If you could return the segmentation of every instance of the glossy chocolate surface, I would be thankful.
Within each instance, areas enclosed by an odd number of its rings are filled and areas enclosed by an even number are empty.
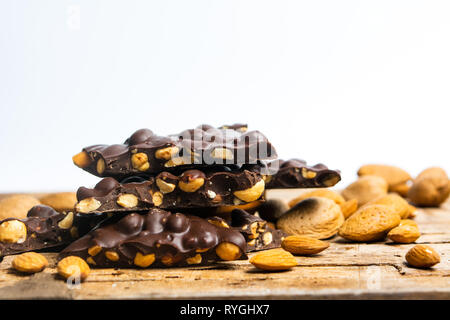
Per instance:
[[[26,219],[18,219],[10,218],[0,221],[0,238],[4,239],[0,243],[0,256],[56,247],[66,245],[76,239],[81,235],[84,235],[102,221],[106,217],[94,217],[88,218],[71,213],[61,213],[56,211],[50,207],[43,205],[37,205],[29,211]],[[10,232],[21,232],[21,228],[14,228],[6,222],[17,221],[24,224],[18,224],[26,229],[26,236],[17,241],[13,241]],[[73,222],[60,223],[70,214],[72,218],[68,218]],[[5,236],[1,235],[3,232]]]
[[[336,170],[332,170],[323,164],[317,164],[310,167],[304,160],[296,159],[284,160],[278,159],[273,161],[260,163],[259,165],[249,167],[248,169],[265,174],[266,189],[289,188],[314,188],[331,187],[338,183],[341,180],[340,171]]]
[[[215,250],[222,243],[231,243],[238,247],[242,253],[241,258],[245,258],[246,244],[244,237],[238,231],[218,226],[198,217],[179,213],[172,213],[159,209],[152,209],[147,213],[143,214],[135,213],[130,213],[115,223],[98,228],[71,244],[60,253],[59,258],[71,255],[78,256],[88,261],[92,266],[103,267],[142,267],[136,260],[136,255],[146,256],[153,255],[154,260],[149,267],[166,267],[192,265],[203,265],[220,259]]]
[[[213,207],[228,205],[234,205],[245,202],[234,195],[236,191],[248,190],[258,184],[265,184],[258,173],[246,170],[240,171],[212,171],[188,170],[178,175],[167,172],[163,172],[140,182],[120,183],[113,178],[104,178],[93,188],[80,187],[77,192],[78,203],[75,210],[84,213],[98,213],[132,211],[145,211],[153,207],[167,209]],[[130,195],[138,200],[131,207],[119,202],[121,195]],[[101,205],[93,210],[84,210],[83,200],[90,201],[94,198]],[[256,194],[257,200],[262,197],[264,187],[260,195]]]
[[[258,131],[246,131],[247,125],[236,124],[217,128],[207,125],[202,125],[192,129],[185,130],[180,133],[163,137],[155,134],[149,129],[141,129],[132,134],[123,144],[105,145],[93,145],[82,149],[88,156],[88,163],[83,165],[77,164],[85,170],[100,177],[113,177],[119,180],[134,175],[145,174],[149,175],[178,168],[198,167],[216,165],[231,165],[240,166],[244,164],[256,164],[259,160],[276,158],[276,151],[264,135]]]

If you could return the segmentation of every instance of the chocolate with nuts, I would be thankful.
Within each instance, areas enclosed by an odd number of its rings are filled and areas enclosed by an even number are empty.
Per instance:
[[[2,256],[30,251],[55,247],[67,244],[89,231],[104,218],[100,217],[87,218],[82,216],[77,215],[72,212],[64,213],[60,213],[49,207],[44,205],[36,205],[27,213],[27,218],[21,219],[8,218],[0,221],[0,255]]]
[[[341,179],[340,172],[336,170],[332,170],[323,164],[317,164],[309,167],[305,161],[298,159],[291,159],[286,161],[278,159],[271,162],[262,163],[262,166],[252,166],[253,170],[263,173],[265,175],[266,189],[289,188],[316,188],[331,187],[338,183]]]
[[[92,189],[82,187],[78,189],[77,196],[79,202],[75,207],[78,213],[95,213],[137,211],[143,211],[155,207],[166,209],[213,207],[238,204],[255,201],[262,197],[264,189],[264,182],[258,173],[249,171],[228,171],[224,170],[202,171],[196,169],[184,171],[181,175],[175,175],[168,172],[162,172],[154,177],[150,177],[146,180],[139,182],[120,183],[113,178],[104,178]]]
[[[181,133],[163,137],[155,134],[150,129],[141,129],[132,134],[123,144],[105,145],[95,145],[87,147],[73,157],[74,163],[81,168],[95,175],[102,177],[113,177],[117,179],[122,179],[134,175],[145,174],[150,175],[176,168],[180,168],[217,165],[231,165],[240,166],[244,164],[255,164],[260,160],[276,158],[276,152],[265,136],[257,131],[246,132],[246,125],[234,125],[217,128],[207,125],[201,125],[194,129],[185,130]]]
[[[245,210],[239,209],[234,209],[231,213],[229,217],[218,217],[216,216],[207,218],[208,221],[215,224],[231,228],[242,233],[247,243],[247,252],[257,251],[281,247],[281,243],[286,234],[284,231],[271,228],[266,221],[255,215],[247,213]]]
[[[238,231],[211,223],[204,219],[194,216],[168,212],[154,207],[147,214],[130,213],[117,222],[94,230],[70,245],[61,252],[59,257],[76,256],[83,258],[92,266],[101,267],[120,267],[124,268],[133,267],[167,267],[197,265],[203,265],[220,260],[235,260],[241,258],[245,258],[246,244],[244,237]]]

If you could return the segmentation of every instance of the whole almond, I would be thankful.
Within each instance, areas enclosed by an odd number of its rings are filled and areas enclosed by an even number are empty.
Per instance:
[[[413,220],[409,219],[402,219],[399,224],[399,226],[412,226],[418,228],[418,224]]]
[[[390,187],[405,183],[412,178],[411,177],[408,172],[398,167],[389,165],[377,164],[369,164],[361,167],[358,171],[358,175],[360,176],[373,175],[378,176],[384,178]]]
[[[41,271],[48,266],[48,262],[46,258],[42,255],[38,253],[32,252],[27,252],[16,256],[12,262],[12,267],[18,271],[28,273],[36,273]]]
[[[398,194],[403,197],[407,197],[408,192],[411,187],[411,184],[405,183],[400,183],[402,184],[392,185],[394,186],[389,186],[389,192],[393,192]]]
[[[343,197],[347,200],[357,199],[359,207],[375,199],[387,194],[388,190],[388,185],[386,181],[382,178],[378,176],[369,175],[361,177],[356,181],[346,187],[341,193]]]
[[[343,204],[346,200],[338,193],[328,189],[315,189],[317,190],[307,191],[303,193],[299,196],[289,201],[288,204],[289,208],[291,208],[298,203],[308,198],[315,197],[320,197],[327,198],[334,201],[337,204]]]
[[[74,207],[77,202],[76,193],[72,192],[62,192],[58,193],[52,193],[40,198],[40,202],[45,205],[52,207],[54,209],[59,212],[68,211],[74,210]]]
[[[345,202],[341,204],[340,203],[341,210],[346,220],[349,216],[350,216],[355,212],[357,211],[358,207],[358,202],[356,199],[352,199],[350,200]]]
[[[395,212],[403,219],[408,218],[410,214],[411,209],[409,203],[403,198],[397,194],[395,193],[390,193],[390,194],[383,196],[380,197],[369,202],[367,205],[377,204],[381,205],[385,205],[389,207]]]
[[[79,277],[81,281],[85,280],[88,276],[90,272],[90,268],[86,262],[82,258],[75,256],[69,256],[64,258],[58,262],[57,267],[58,272],[63,278],[67,279],[71,277]]]
[[[399,225],[400,221],[400,216],[385,205],[369,205],[361,208],[347,219],[339,230],[338,234],[345,239],[362,242],[376,241],[384,239],[386,235],[390,230]]]
[[[317,254],[328,248],[330,244],[327,242],[319,240],[314,238],[303,236],[288,236],[282,240],[281,247],[292,254],[304,255]]]
[[[418,227],[411,225],[400,225],[390,230],[387,236],[390,239],[394,242],[399,243],[411,243],[416,241],[421,235],[419,230]]]
[[[282,249],[278,248],[264,251],[256,254],[250,258],[249,262],[259,269],[269,271],[276,271],[287,270],[298,265],[296,258],[290,253]]]
[[[297,235],[306,236],[318,239],[326,239],[334,236],[339,228],[344,222],[344,218],[340,206],[330,199],[318,197],[312,197],[304,200],[294,206],[277,220],[277,228],[283,230],[289,235]]]
[[[26,218],[28,211],[33,207],[37,205],[41,204],[39,200],[33,196],[25,195],[14,195],[0,200],[0,220],[3,220],[7,218],[13,218],[22,219]]]
[[[422,206],[438,206],[446,200],[450,193],[450,182],[446,172],[442,168],[436,167],[431,167],[421,172],[414,181],[412,186],[408,192],[408,197],[415,205]]]
[[[440,255],[431,247],[427,245],[419,244],[410,249],[407,253],[405,257],[409,265],[419,268],[429,268],[435,265],[440,262]]]

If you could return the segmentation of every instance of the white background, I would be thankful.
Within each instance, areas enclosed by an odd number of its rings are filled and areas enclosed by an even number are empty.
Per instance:
[[[99,179],[73,166],[71,157],[85,146],[98,143],[121,143],[137,128],[148,127],[158,134],[174,133],[204,123],[216,125],[243,122],[267,135],[283,158],[300,157],[312,164],[320,162],[343,171],[342,187],[353,180],[360,165],[371,162],[399,165],[415,175],[427,166],[438,165],[450,171],[449,133],[450,79],[450,1],[262,1],[212,1],[111,1],[75,0],[35,1],[1,0],[0,5],[0,192],[75,190],[80,185],[92,186]]]

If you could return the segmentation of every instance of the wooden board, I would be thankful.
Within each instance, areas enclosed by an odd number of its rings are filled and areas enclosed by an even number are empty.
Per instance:
[[[26,299],[47,298],[70,299],[312,299],[450,299],[450,200],[438,209],[420,209],[416,218],[423,235],[417,242],[431,244],[441,255],[441,263],[430,269],[424,270],[411,268],[405,264],[404,255],[413,245],[397,245],[383,242],[368,244],[357,244],[344,241],[338,237],[332,239],[330,248],[318,255],[307,257],[297,257],[299,265],[290,271],[271,273],[259,271],[246,261],[222,262],[213,266],[164,269],[132,270],[94,269],[88,279],[78,287],[70,287],[55,273],[55,253],[45,253],[51,265],[41,273],[30,276],[20,274],[11,269],[12,256],[6,256],[0,265],[0,299]],[[287,201],[298,192],[293,190],[275,193],[274,197],[282,197]]]

